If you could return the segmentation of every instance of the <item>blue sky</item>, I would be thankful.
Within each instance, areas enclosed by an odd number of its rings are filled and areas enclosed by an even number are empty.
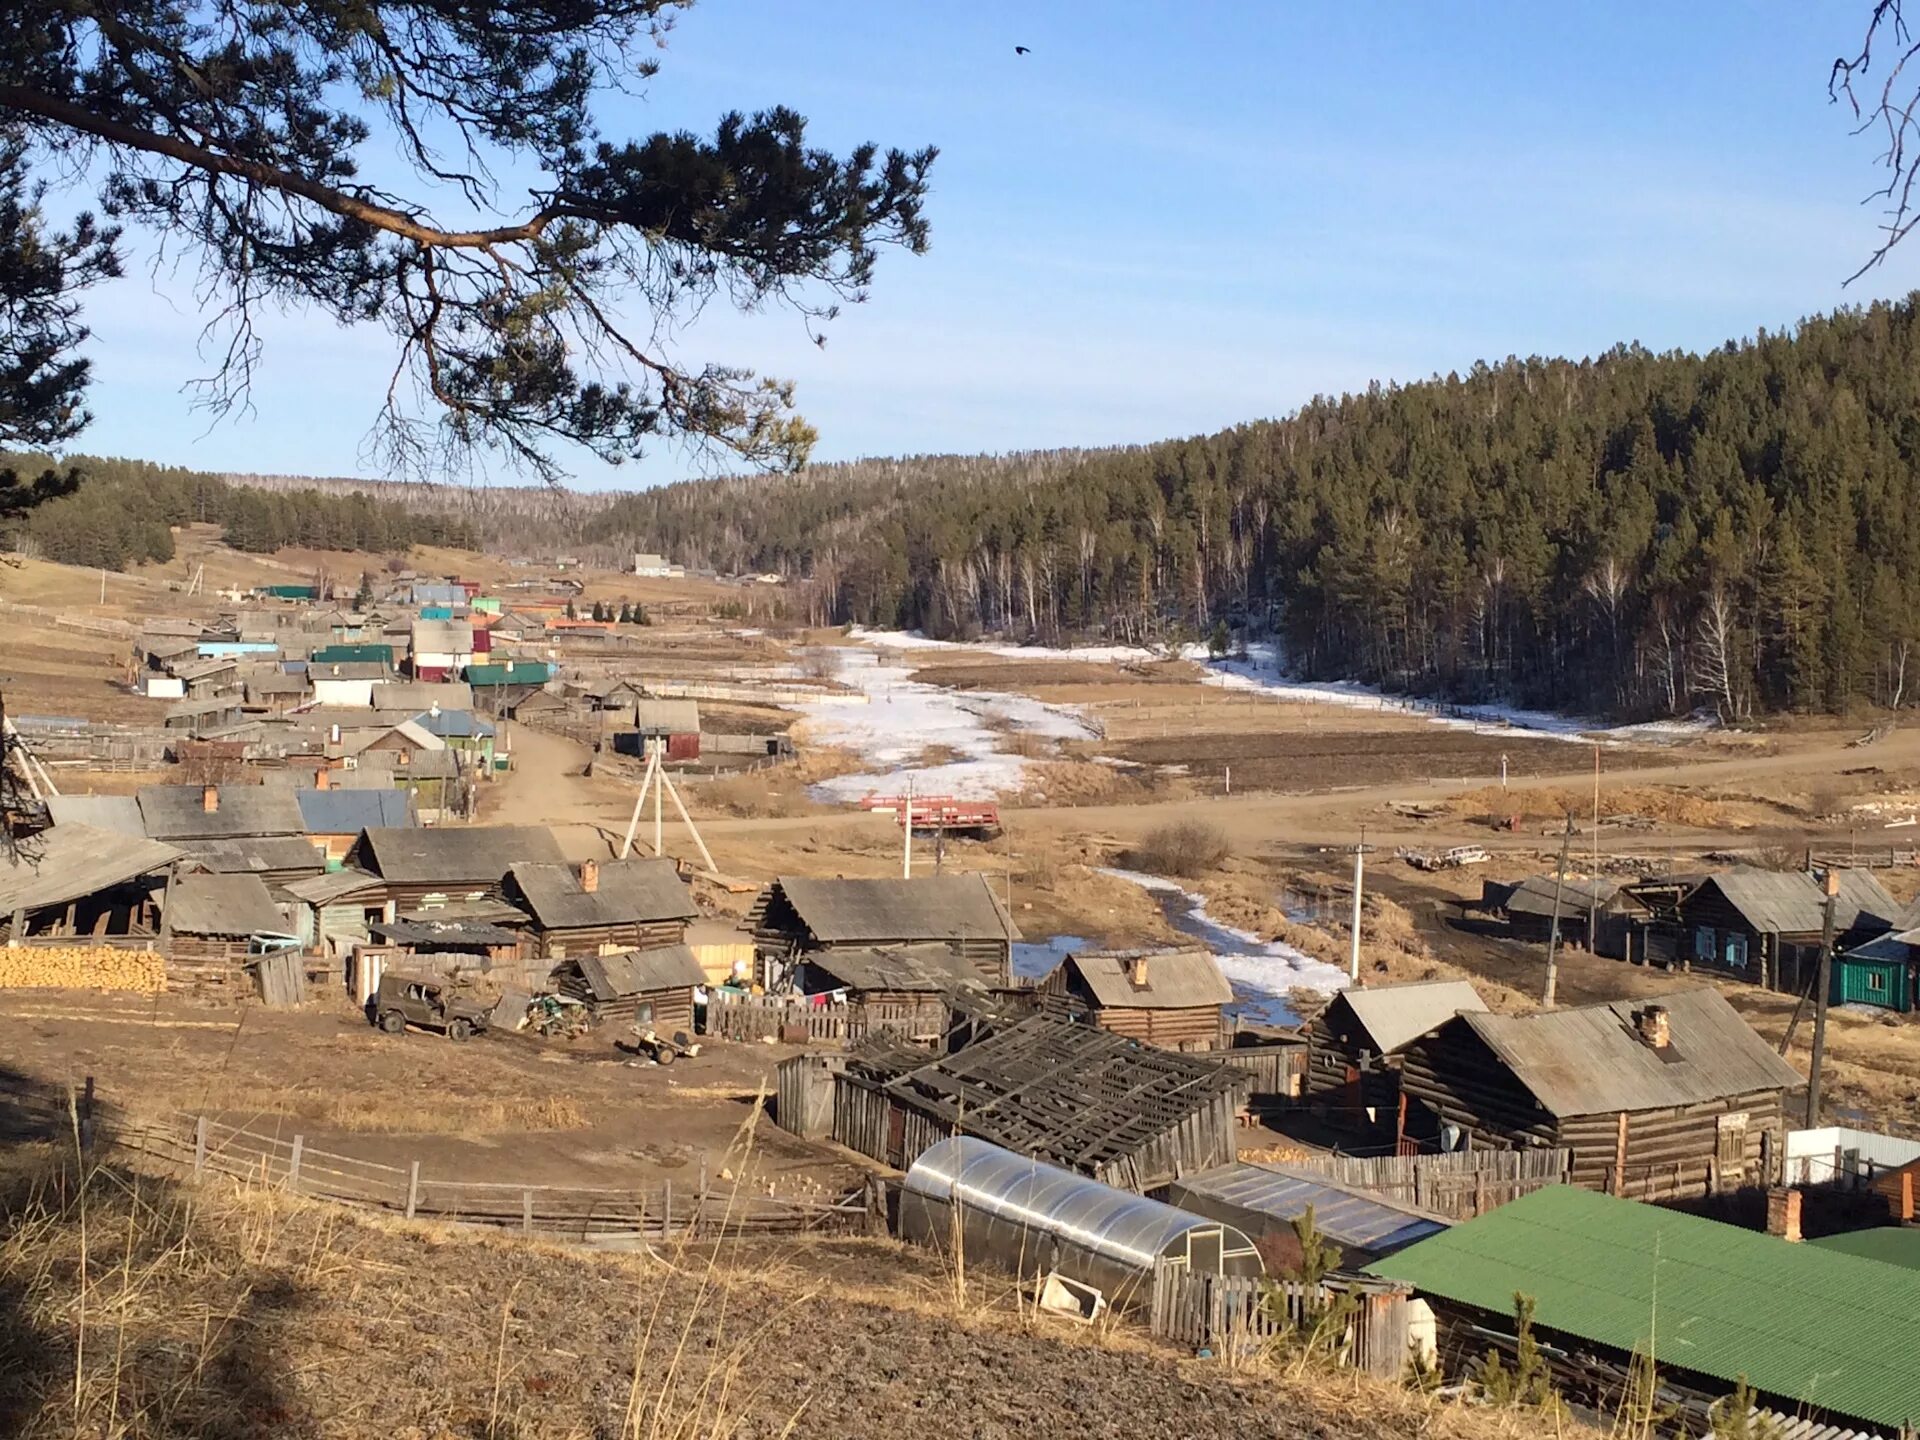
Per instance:
[[[1621,340],[1692,349],[1920,286],[1920,240],[1844,291],[1873,242],[1873,147],[1824,96],[1831,58],[1859,41],[1867,3],[1358,5],[1343,3],[849,4],[834,0],[705,0],[680,18],[645,100],[608,105],[609,133],[710,126],[722,111],[787,103],[807,115],[818,143],[938,144],[928,256],[884,255],[870,302],[845,312],[818,350],[792,312],[708,313],[677,338],[680,359],[737,363],[797,381],[800,409],[822,432],[816,458],[1142,442],[1284,413],[1315,394],[1420,377],[1511,354],[1588,354]],[[379,406],[392,349],[380,328],[348,332],[302,314],[271,317],[252,412],[213,424],[192,410],[179,382],[205,370],[192,285],[138,268],[91,299],[97,421],[77,447],[221,470],[367,475],[360,444]],[[561,456],[583,487],[647,485],[701,470],[703,463],[669,448],[617,471],[579,453]]]

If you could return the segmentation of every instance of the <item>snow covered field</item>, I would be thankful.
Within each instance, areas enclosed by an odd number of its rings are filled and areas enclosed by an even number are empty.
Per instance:
[[[1220,923],[1208,914],[1204,898],[1160,876],[1119,868],[1102,868],[1101,873],[1133,883],[1154,894],[1174,927],[1203,944],[1213,955],[1238,1000],[1228,1011],[1261,1024],[1280,1026],[1297,1024],[1299,1018],[1287,999],[1295,988],[1330,994],[1350,983],[1346,972],[1282,942],[1263,940],[1254,934]]]
[[[809,737],[816,743],[852,750],[873,768],[823,781],[811,788],[816,799],[851,803],[876,790],[891,794],[904,790],[903,772],[911,769],[918,792],[982,799],[1019,790],[1028,761],[1003,749],[1008,730],[1055,741],[1093,738],[1095,732],[1070,708],[1048,705],[1028,697],[996,692],[961,692],[911,680],[911,669],[869,651],[839,650],[837,678],[869,696],[866,706],[794,705],[806,718]],[[953,752],[960,758],[936,764],[920,765],[918,759],[935,746]]]

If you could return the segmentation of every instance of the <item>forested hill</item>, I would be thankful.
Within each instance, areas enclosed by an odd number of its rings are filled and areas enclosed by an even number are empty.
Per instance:
[[[981,631],[1136,638],[1270,620],[1304,674],[1597,713],[1656,716],[1708,704],[1731,716],[1778,708],[1835,710],[1904,700],[1920,604],[1920,313],[1913,300],[1837,314],[1700,355],[1620,347],[1590,361],[1514,359],[1459,375],[1312,403],[1293,416],[1195,439],[1103,452],[822,466],[790,478],[692,482],[628,496],[587,522],[596,537],[640,540],[687,563],[814,575],[832,617],[954,635]]]
[[[117,570],[144,561],[166,562],[174,556],[171,526],[195,522],[219,524],[228,545],[260,554],[289,546],[374,553],[402,551],[419,542],[468,547],[476,543],[471,525],[459,517],[417,511],[404,503],[404,492],[377,499],[365,492],[323,493],[310,487],[268,491],[231,485],[219,476],[137,460],[78,456],[63,462],[85,476],[75,493],[39,504],[14,523],[20,535],[0,536],[55,561]],[[46,456],[26,456],[19,467],[30,473],[52,465]]]

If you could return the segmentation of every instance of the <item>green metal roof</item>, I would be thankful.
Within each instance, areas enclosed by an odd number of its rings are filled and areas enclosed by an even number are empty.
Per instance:
[[[1920,1271],[1920,1227],[1884,1226],[1877,1228],[1828,1236],[1807,1243],[1827,1251],[1849,1255]]]
[[[310,661],[316,664],[376,661],[391,664],[393,660],[393,647],[387,644],[371,643],[342,643],[329,645],[315,650],[310,657]]]
[[[1535,1298],[1537,1325],[1626,1352],[1649,1349],[1660,1364],[1725,1380],[1729,1391],[1743,1374],[1759,1393],[1859,1421],[1898,1426],[1920,1418],[1920,1272],[1571,1187],[1554,1186],[1536,1192],[1367,1267],[1369,1273],[1410,1283],[1417,1291],[1511,1317],[1516,1291]]]
[[[465,674],[467,684],[475,686],[518,685],[543,685],[552,678],[552,667],[545,661],[513,661],[511,667],[505,662],[480,663],[469,665]]]

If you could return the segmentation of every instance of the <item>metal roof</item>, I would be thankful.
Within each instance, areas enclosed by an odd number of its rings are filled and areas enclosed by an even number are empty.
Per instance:
[[[981,979],[975,965],[941,942],[884,947],[840,947],[807,955],[805,964],[852,990],[938,993],[959,987],[978,988]]]
[[[264,882],[253,874],[184,874],[176,877],[165,894],[163,919],[171,932],[229,937],[284,933],[288,923],[273,903]]]
[[[1378,1055],[1390,1055],[1463,1011],[1486,1012],[1486,1003],[1468,981],[1429,981],[1385,986],[1343,989],[1334,996],[1323,1015],[1323,1021],[1338,1030],[1339,1013],[1344,1009],[1360,1024]]]
[[[1075,952],[1062,962],[1079,975],[1097,1004],[1104,1008],[1195,1008],[1222,1005],[1233,1000],[1232,992],[1211,953],[1201,948],[1147,953],[1131,952]],[[1144,960],[1146,985],[1136,988],[1131,980],[1135,960]]]
[[[676,944],[604,955],[575,957],[565,963],[576,965],[597,1000],[608,1001],[627,995],[659,990],[700,986],[706,983],[705,972],[690,948]]]
[[[1184,1206],[1188,1195],[1250,1212],[1271,1222],[1266,1228],[1289,1226],[1312,1208],[1316,1230],[1345,1247],[1379,1255],[1395,1251],[1444,1231],[1452,1223],[1442,1217],[1374,1194],[1333,1183],[1323,1176],[1278,1165],[1239,1163],[1180,1177],[1170,1188],[1169,1199]]]
[[[921,1153],[907,1172],[902,1186],[910,1194],[979,1213],[1005,1223],[1013,1234],[1027,1238],[1035,1253],[1043,1253],[1045,1236],[1076,1246],[1130,1271],[1150,1272],[1160,1256],[1186,1252],[1186,1237],[1197,1230],[1225,1234],[1227,1252],[1254,1253],[1247,1236],[1217,1221],[1106,1184],[968,1135],[957,1135],[936,1143]]]
[[[145,838],[147,833],[136,798],[131,795],[58,795],[48,797],[47,804],[54,825],[71,824],[85,825],[97,830]]]
[[[1521,1016],[1466,1013],[1458,1018],[1485,1042],[1549,1113],[1562,1117],[1673,1107],[1767,1090],[1800,1088],[1805,1079],[1749,1027],[1716,988],[1702,988],[1654,996],[1641,1003],[1628,1000]],[[1638,1038],[1633,1013],[1649,1003],[1668,1010],[1671,1040],[1666,1050],[1655,1050]]]
[[[447,619],[418,619],[413,622],[411,629],[412,649],[416,658],[423,654],[471,654],[473,650],[473,627],[470,622]]]
[[[443,739],[456,738],[488,738],[495,735],[496,729],[493,723],[469,711],[443,709],[438,712],[424,711],[414,716],[410,723],[430,734]]]
[[[0,856],[0,916],[10,916],[17,909],[32,910],[66,903],[167,868],[181,853],[176,848],[159,842],[68,822],[20,840],[16,853]]]
[[[377,789],[330,789],[298,789],[295,794],[308,834],[335,835],[356,834],[364,829],[410,826],[414,821],[406,792],[397,788]]]
[[[1823,930],[1825,897],[1821,882],[1806,872],[1777,872],[1744,867],[1706,877],[1697,891],[1713,888],[1750,923],[1756,933],[1817,934]],[[1839,886],[1835,926],[1841,932],[1877,922],[1891,927],[1902,911],[1869,870],[1836,869]]]
[[[1562,1185],[1539,1190],[1366,1267],[1369,1273],[1410,1283],[1419,1291],[1508,1317],[1517,1291],[1536,1300],[1536,1325],[1625,1352],[1650,1352],[1661,1365],[1714,1377],[1731,1386],[1743,1377],[1764,1397],[1817,1408],[1837,1416],[1895,1426],[1920,1418],[1920,1364],[1915,1364],[1916,1316],[1920,1316],[1920,1273],[1636,1202]]]
[[[1607,906],[1619,892],[1620,883],[1605,877],[1568,877],[1558,880],[1560,913],[1565,916],[1591,908]],[[1500,905],[1506,912],[1551,916],[1555,907],[1556,878],[1552,875],[1528,876],[1515,886]]]
[[[496,884],[516,863],[564,864],[564,858],[551,833],[543,827],[497,827],[387,828],[367,830],[355,848],[355,859],[390,882]]]
[[[257,785],[214,786],[217,809],[207,810],[201,785],[163,785],[144,787],[136,794],[147,836],[158,839],[215,838],[303,834],[305,828],[298,803],[291,791]]]
[[[697,734],[700,729],[699,707],[696,701],[689,699],[639,699],[634,703],[634,727],[643,733],[686,734]]]
[[[780,876],[764,898],[769,905],[782,895],[807,930],[822,944],[975,938],[1020,939],[1020,934],[981,875],[972,874],[915,878],[848,879]]]
[[[441,711],[473,709],[472,688],[463,682],[389,681],[378,687],[372,696],[380,710],[403,711],[414,716],[437,706]]]
[[[1845,951],[1847,957],[1910,964],[1920,953],[1920,926],[1890,931]]]
[[[590,893],[584,891],[578,867],[567,864],[515,864],[508,873],[509,888],[520,895],[540,926],[546,929],[596,926],[690,918],[699,914],[688,885],[680,880],[674,863],[664,858],[598,862],[596,889]]]
[[[1807,1242],[1823,1249],[1913,1270],[1920,1270],[1920,1227],[1890,1225],[1827,1236]]]

